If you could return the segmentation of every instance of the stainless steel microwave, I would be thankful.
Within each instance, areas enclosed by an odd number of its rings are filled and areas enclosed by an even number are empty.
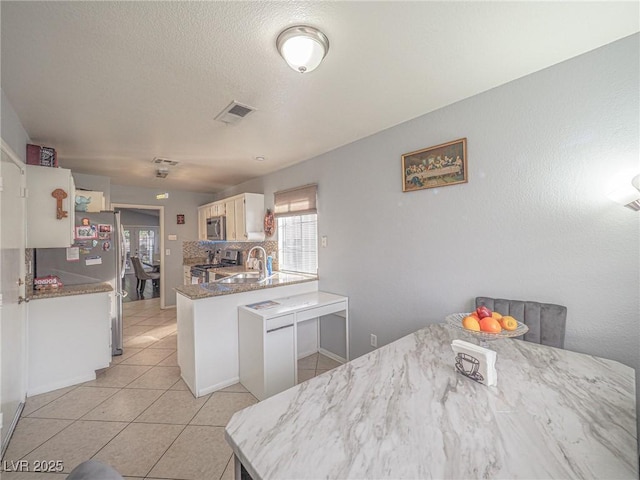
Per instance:
[[[225,221],[225,216],[218,216],[206,219],[207,227],[207,240],[226,240]]]

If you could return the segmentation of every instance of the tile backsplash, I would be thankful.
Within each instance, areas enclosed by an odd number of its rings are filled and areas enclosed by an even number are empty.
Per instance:
[[[277,241],[247,242],[224,242],[202,241],[185,241],[183,244],[183,264],[189,264],[193,263],[193,259],[202,259],[197,262],[205,262],[210,252],[214,252],[218,249],[232,249],[241,251],[243,264],[246,263],[247,254],[250,249],[255,246],[260,246],[264,248],[268,255],[272,256],[273,260],[273,270],[279,270],[277,257],[278,245]]]

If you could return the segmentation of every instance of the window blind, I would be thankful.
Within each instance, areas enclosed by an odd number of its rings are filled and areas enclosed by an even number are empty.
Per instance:
[[[276,217],[280,217],[296,215],[314,214],[317,213],[317,184],[311,184],[274,193],[274,213]]]
[[[279,269],[286,271],[290,271],[313,274],[317,274],[318,254],[317,229],[317,214],[306,214],[304,215],[293,215],[282,217],[278,217],[277,221],[278,225],[278,249]]]

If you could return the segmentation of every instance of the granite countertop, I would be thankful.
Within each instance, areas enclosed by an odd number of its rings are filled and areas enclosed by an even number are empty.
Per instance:
[[[44,290],[33,290],[32,294],[29,297],[30,300],[35,300],[49,298],[53,298],[69,296],[109,292],[113,291],[112,286],[108,283],[104,283],[71,285],[56,289]]]
[[[319,280],[316,275],[297,274],[281,272],[275,272],[276,276],[261,283],[245,283],[229,284],[212,282],[192,285],[186,285],[175,288],[176,292],[190,299],[194,300],[224,295],[233,294],[300,283]],[[211,272],[233,274],[248,271],[243,265],[238,267],[227,267],[210,269]]]
[[[489,347],[497,352],[498,386],[487,387],[455,372],[451,341],[457,338],[467,339],[464,334],[443,325],[431,325],[416,332],[250,407],[236,413],[226,426],[225,435],[235,454],[254,480],[296,478],[395,478],[638,478],[638,460],[635,405],[635,377],[633,369],[614,361],[512,339],[494,340]]]
[[[207,264],[209,260],[205,257],[190,257],[188,258],[183,258],[183,265],[186,266],[192,266],[200,264]]]

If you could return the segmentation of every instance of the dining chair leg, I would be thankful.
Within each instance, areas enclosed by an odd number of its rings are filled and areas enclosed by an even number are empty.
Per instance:
[[[146,279],[141,279],[140,281],[141,283],[140,292],[144,292],[146,285]]]

